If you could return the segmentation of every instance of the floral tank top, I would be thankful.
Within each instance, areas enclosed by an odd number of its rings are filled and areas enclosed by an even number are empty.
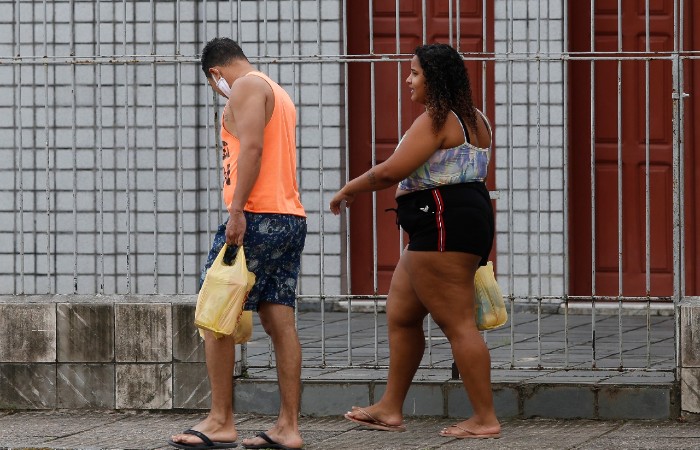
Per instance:
[[[488,120],[482,112],[477,109],[486,124],[491,141],[488,148],[476,147],[469,142],[468,134],[464,123],[458,115],[452,111],[458,119],[462,127],[465,139],[464,143],[456,147],[436,150],[425,163],[420,166],[410,175],[399,183],[399,189],[409,192],[434,188],[439,186],[479,181],[483,182],[486,178],[492,144],[492,131]]]

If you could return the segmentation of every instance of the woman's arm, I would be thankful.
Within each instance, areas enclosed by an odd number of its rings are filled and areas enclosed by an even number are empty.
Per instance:
[[[413,123],[400,142],[395,152],[385,161],[370,169],[362,175],[350,181],[335,195],[330,204],[331,213],[339,214],[341,204],[344,200],[347,205],[351,204],[356,194],[362,192],[378,191],[394,185],[408,176],[429,158],[442,144],[443,137],[442,133],[435,135],[432,130],[432,122],[427,113],[423,113]]]

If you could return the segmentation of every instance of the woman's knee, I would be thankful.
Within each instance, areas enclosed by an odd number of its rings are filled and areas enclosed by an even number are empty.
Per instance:
[[[390,327],[407,328],[422,328],[424,320],[427,315],[427,311],[424,310],[420,311],[411,311],[413,312],[405,311],[401,311],[389,312],[387,315],[387,320]]]
[[[435,323],[442,331],[450,342],[468,337],[472,337],[479,334],[479,331],[476,327],[476,322],[473,315],[469,314],[457,313],[445,317],[445,315],[432,316]]]

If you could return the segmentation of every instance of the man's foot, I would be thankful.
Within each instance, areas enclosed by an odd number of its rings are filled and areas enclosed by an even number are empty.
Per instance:
[[[344,417],[349,420],[369,428],[384,431],[399,431],[397,432],[407,431],[403,423],[402,416],[394,416],[383,413],[376,405],[374,405],[364,408],[353,406],[351,411],[347,412]]]
[[[441,430],[439,434],[444,437],[453,438],[466,439],[468,438],[477,439],[500,438],[500,434],[501,428],[499,423],[491,424],[479,424],[472,418],[457,424],[452,425]]]
[[[241,444],[248,449],[264,449],[268,448],[273,449],[281,449],[288,450],[301,449],[303,446],[303,441],[298,431],[294,432],[285,432],[276,427],[275,427],[267,431],[259,433],[253,438],[244,439]]]
[[[237,433],[233,419],[228,423],[222,424],[211,419],[207,418],[195,426],[190,429],[204,434],[207,438],[216,443],[234,443],[237,439]],[[206,443],[203,439],[195,434],[187,433],[182,433],[171,436],[171,443],[180,444],[187,446],[207,448]]]

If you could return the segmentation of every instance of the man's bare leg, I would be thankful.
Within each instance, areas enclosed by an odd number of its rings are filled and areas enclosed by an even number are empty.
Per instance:
[[[300,404],[301,376],[301,348],[298,338],[294,317],[294,309],[288,306],[266,302],[260,302],[258,311],[263,327],[272,340],[275,353],[280,397],[280,411],[276,425],[265,433],[274,441],[291,448],[299,448],[304,444],[298,429],[298,419]],[[266,442],[260,437],[243,440],[243,445],[260,445]]]
[[[216,339],[212,333],[207,331],[205,335],[205,354],[208,373],[211,389],[211,408],[207,418],[192,428],[203,433],[213,441],[224,442],[231,442],[237,440],[237,432],[234,421],[232,405],[233,393],[233,374],[235,359],[235,348],[232,336],[226,336]],[[203,441],[198,437],[186,434],[178,434],[171,437],[173,442],[185,444],[199,444]]]

